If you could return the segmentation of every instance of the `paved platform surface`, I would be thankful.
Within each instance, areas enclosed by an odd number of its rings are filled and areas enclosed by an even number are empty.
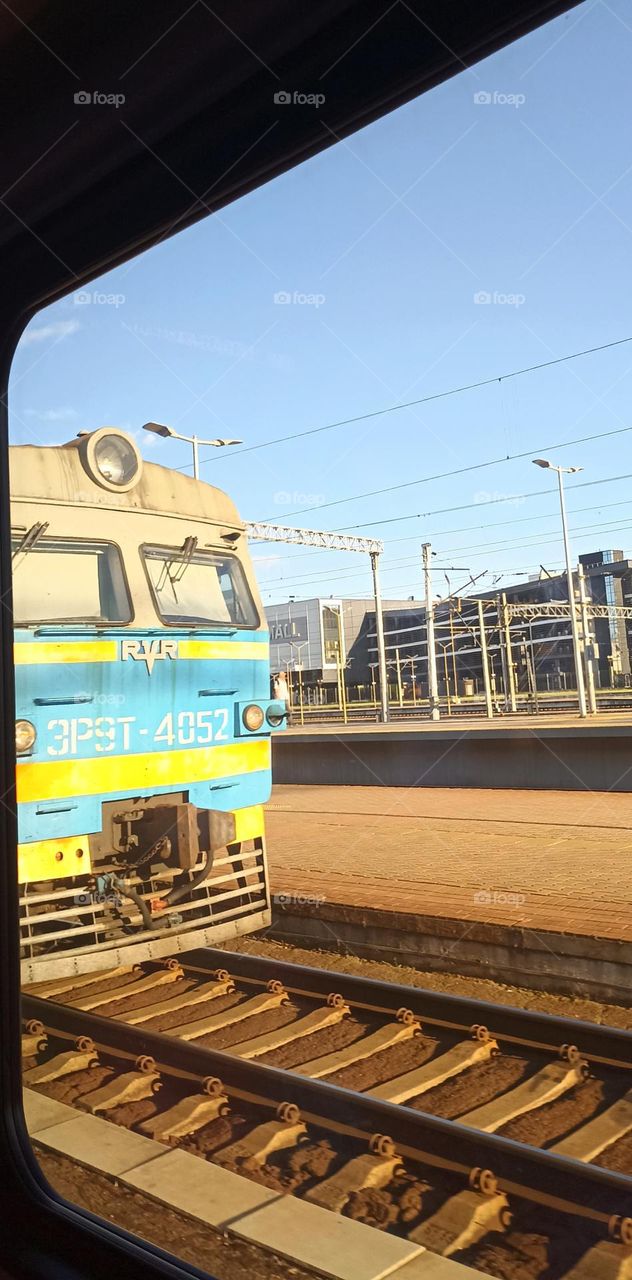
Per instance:
[[[485,922],[632,941],[632,794],[500,790],[313,786],[276,786],[267,811],[267,834],[273,894],[468,921]]]

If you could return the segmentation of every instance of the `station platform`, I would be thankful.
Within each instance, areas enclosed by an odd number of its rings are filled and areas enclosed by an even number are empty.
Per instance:
[[[267,812],[268,853],[277,920],[312,933],[316,944],[333,932],[344,945],[387,950],[394,956],[469,973],[496,970],[533,986],[545,976],[556,990],[586,989],[588,966],[600,998],[621,997],[621,983],[626,982],[628,1003],[632,989],[632,795],[623,793],[441,788],[310,786],[275,786]]]
[[[623,710],[580,719],[576,714],[474,716],[452,716],[435,723],[427,718],[397,719],[385,725],[367,721],[344,724],[337,722],[295,725],[272,738],[273,779],[277,784],[405,787],[410,788],[476,788],[510,790],[529,788],[534,790],[632,792],[632,712]]]

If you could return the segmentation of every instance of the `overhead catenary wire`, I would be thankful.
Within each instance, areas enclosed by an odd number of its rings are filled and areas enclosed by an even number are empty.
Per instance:
[[[229,455],[211,455],[199,461],[201,466],[211,461],[216,462],[227,456],[233,457],[320,434],[396,412],[496,384],[618,347],[632,342],[632,335],[625,337],[570,353],[528,366],[430,394],[411,401],[403,402],[308,429],[267,440],[232,451]],[[192,464],[177,468],[180,472],[192,470]]]
[[[484,525],[480,524],[456,527],[427,534],[430,540],[439,539],[459,533],[474,531],[484,528],[490,529],[501,528],[518,524],[543,520],[542,514],[528,516],[514,516],[511,520],[496,522]],[[579,508],[569,509],[569,516],[585,512],[609,510],[614,507],[630,506],[630,499],[625,499],[610,503],[599,503]],[[306,558],[322,557],[326,553],[321,550],[313,550],[284,557],[286,563]],[[417,541],[418,535],[414,534],[408,534],[393,538],[387,538],[383,540],[385,546],[392,546],[397,543]],[[541,496],[546,497],[553,496],[557,501],[557,495],[548,491],[542,491]],[[508,502],[517,501],[521,495],[517,495],[504,499]],[[253,559],[258,558],[253,554]],[[415,519],[421,518],[415,515]]]
[[[600,432],[573,440],[535,445],[524,451],[511,455],[502,456],[477,463],[470,464],[448,471],[424,477],[337,499],[310,507],[305,506],[295,511],[281,513],[278,517],[266,517],[264,521],[276,518],[283,519],[296,515],[302,516],[311,511],[320,511],[337,506],[350,504],[368,498],[380,496],[425,484],[481,470],[509,462],[531,457],[535,454],[544,454],[577,445],[632,432],[632,426],[626,426],[606,432]]]
[[[444,547],[444,555],[469,554],[479,555],[498,554],[507,549],[513,551],[535,549],[550,542],[559,530],[539,535],[534,535],[525,543],[515,539],[504,539],[496,543],[482,543],[457,547]],[[283,576],[265,580],[264,585],[269,588],[275,585],[296,587],[318,585],[321,581],[331,581],[331,573],[319,571],[299,579]],[[594,531],[612,533],[632,531],[632,525],[627,521],[617,521],[608,526],[591,524],[573,526],[570,531],[574,534]],[[418,557],[404,557],[393,562],[382,570],[383,576],[418,565]],[[362,570],[350,568],[336,571],[336,580],[352,580],[362,576]]]

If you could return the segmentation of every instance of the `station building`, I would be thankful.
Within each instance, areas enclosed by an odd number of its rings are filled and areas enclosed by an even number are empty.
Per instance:
[[[291,599],[287,602],[265,607],[270,634],[270,659],[272,671],[285,671],[295,684],[301,679],[306,701],[318,703],[336,700],[342,668],[346,687],[359,698],[370,696],[375,679],[375,611],[371,601],[364,599],[327,597],[306,599]],[[398,624],[410,627],[412,618],[424,625],[425,611],[422,603],[411,597],[406,600],[383,600],[384,631]]]
[[[535,689],[553,692],[573,688],[575,681],[571,630],[568,618],[513,616],[504,627],[503,598],[508,605],[567,603],[566,575],[541,571],[538,576],[484,592],[435,605],[435,643],[439,692],[457,697],[483,691],[483,673],[477,599],[483,600],[488,662],[493,689],[502,690],[507,661],[512,661],[517,688],[523,692]],[[270,632],[272,671],[285,670],[294,686],[300,681],[305,702],[319,704],[338,700],[342,670],[347,694],[352,701],[374,697],[378,654],[373,600],[335,597],[318,597],[267,606],[266,611]],[[427,640],[424,602],[412,596],[404,600],[383,600],[383,619],[390,698],[427,697]],[[598,688],[620,687],[631,684],[632,620],[609,616],[590,620],[595,682]],[[589,552],[580,556],[588,601],[594,604],[632,607],[632,562],[619,550]],[[575,575],[576,599],[580,583]]]

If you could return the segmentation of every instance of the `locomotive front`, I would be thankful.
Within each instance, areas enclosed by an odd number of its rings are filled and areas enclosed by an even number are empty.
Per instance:
[[[179,948],[215,943],[270,924],[270,909],[262,807],[271,789],[270,735],[283,725],[285,706],[270,699],[268,635],[241,521],[225,493],[172,470],[143,462],[133,440],[118,429],[104,428],[61,447],[15,447],[10,451],[15,639],[17,781],[21,928],[24,976],[28,980],[165,955]]]

